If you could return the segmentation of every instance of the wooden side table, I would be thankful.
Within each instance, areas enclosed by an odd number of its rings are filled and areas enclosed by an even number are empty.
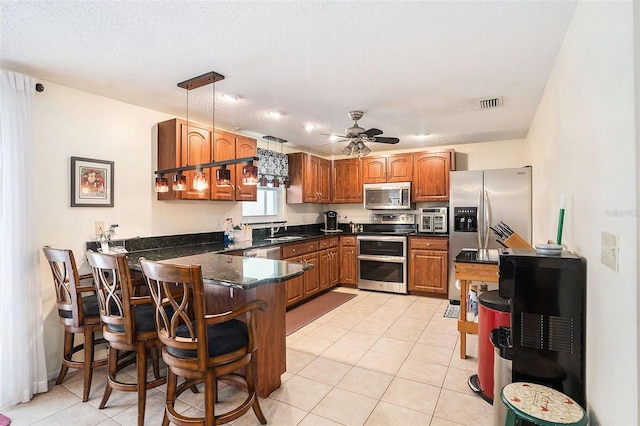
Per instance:
[[[516,382],[504,386],[501,392],[501,398],[507,408],[506,425],[519,425],[524,420],[540,426],[554,426],[558,425],[577,426],[587,425],[587,417],[583,408],[570,397],[554,389],[538,384],[522,382]]]
[[[460,333],[460,359],[466,359],[466,333],[478,334],[478,324],[474,322],[466,320],[467,305],[466,301],[469,285],[473,281],[481,281],[495,283],[499,281],[498,272],[499,274],[499,268],[497,263],[468,263],[459,261],[455,263],[455,276],[456,280],[460,280],[460,315],[458,323],[458,330]]]

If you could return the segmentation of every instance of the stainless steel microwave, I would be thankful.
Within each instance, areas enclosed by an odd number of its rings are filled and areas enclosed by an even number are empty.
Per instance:
[[[364,200],[364,208],[370,210],[408,210],[412,208],[410,200],[411,194],[411,182],[402,182],[400,183],[372,184],[364,184],[363,188]]]

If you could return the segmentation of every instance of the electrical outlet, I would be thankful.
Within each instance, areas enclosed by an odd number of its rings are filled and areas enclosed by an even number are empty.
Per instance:
[[[601,263],[616,272],[618,272],[618,253],[619,249],[618,242],[618,236],[604,231],[601,231]]]
[[[101,234],[106,231],[105,226],[105,222],[103,221],[96,221],[95,224],[95,235],[97,235]]]

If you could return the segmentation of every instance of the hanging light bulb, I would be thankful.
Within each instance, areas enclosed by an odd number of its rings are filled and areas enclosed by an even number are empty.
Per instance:
[[[226,168],[226,165],[222,165],[219,169],[216,170],[216,186],[221,187],[230,187],[231,185],[231,174],[230,170]]]
[[[245,185],[258,185],[258,167],[254,165],[252,161],[248,161],[244,167],[243,165],[242,172],[242,183]]]
[[[208,188],[208,184],[206,174],[201,170],[203,169],[197,169],[196,173],[194,174],[193,187],[195,190],[200,191],[205,190]]]
[[[186,179],[185,175],[180,172],[179,172],[174,175],[173,184],[173,190],[176,191],[185,191],[187,186],[186,183]]]
[[[169,190],[168,179],[163,175],[161,175],[155,179],[155,188],[156,192],[160,193],[161,192],[168,192]]]

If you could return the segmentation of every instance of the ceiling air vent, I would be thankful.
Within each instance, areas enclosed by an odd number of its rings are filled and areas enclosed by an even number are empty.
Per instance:
[[[480,102],[480,108],[483,109],[487,109],[499,107],[503,105],[503,98],[501,97],[497,97],[495,98],[481,99]]]

